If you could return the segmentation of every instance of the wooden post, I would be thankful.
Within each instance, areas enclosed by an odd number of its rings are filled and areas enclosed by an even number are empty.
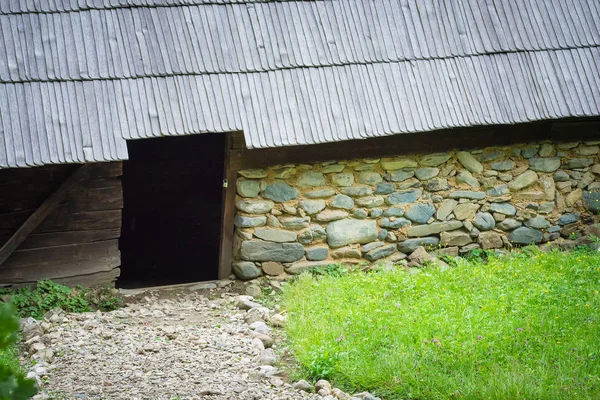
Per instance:
[[[236,183],[237,171],[230,169],[230,152],[232,145],[232,137],[231,133],[226,133],[227,137],[225,147],[224,165],[223,176],[227,183],[227,187],[223,188],[222,213],[222,217],[220,237],[220,246],[218,274],[218,279],[227,279],[231,273],[231,268],[233,244],[235,207]]]
[[[19,246],[61,202],[65,197],[71,188],[73,188],[84,176],[87,169],[87,164],[85,165],[77,165],[71,175],[61,184],[59,188],[48,197],[10,238],[0,249],[0,267]]]

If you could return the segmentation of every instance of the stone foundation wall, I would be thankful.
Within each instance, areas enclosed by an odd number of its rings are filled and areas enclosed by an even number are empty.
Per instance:
[[[317,163],[309,165],[283,165],[269,168],[239,171],[237,188],[235,227],[234,271],[241,279],[251,279],[263,274],[298,273],[308,268],[333,263],[385,262],[397,263],[421,245],[436,248],[439,253],[458,255],[477,248],[492,249],[552,241],[562,237],[575,237],[599,210],[600,186],[599,141],[591,142],[525,144],[499,148],[386,158]]]

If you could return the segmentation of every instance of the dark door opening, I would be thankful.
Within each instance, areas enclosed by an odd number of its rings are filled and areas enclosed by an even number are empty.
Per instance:
[[[124,162],[122,182],[123,186],[124,204],[120,247],[122,264],[120,277],[116,286],[128,288],[165,285],[217,279],[218,275],[223,193],[222,185],[224,169],[226,134],[201,134],[196,135],[128,141],[129,160]]]

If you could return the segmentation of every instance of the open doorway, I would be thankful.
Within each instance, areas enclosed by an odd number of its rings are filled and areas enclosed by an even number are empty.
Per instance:
[[[123,163],[123,188],[124,204],[120,247],[122,264],[121,276],[117,282],[117,287],[132,288],[174,284],[217,279],[218,275],[223,196],[223,180],[225,156],[226,134],[202,134],[195,135],[147,139],[128,141],[129,160]]]

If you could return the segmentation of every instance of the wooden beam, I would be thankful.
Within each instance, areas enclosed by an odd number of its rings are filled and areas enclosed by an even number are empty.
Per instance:
[[[225,146],[224,169],[223,176],[227,181],[227,187],[223,188],[222,209],[222,215],[219,252],[218,279],[227,279],[231,273],[231,270],[234,228],[233,222],[235,213],[236,177],[238,172],[229,168],[230,162],[230,156],[232,145],[232,135],[228,133]]]
[[[84,177],[87,170],[86,165],[77,165],[69,177],[61,184],[59,188],[46,199],[0,249],[0,267],[19,246],[44,220],[60,203],[65,197],[71,188],[72,188]]]

